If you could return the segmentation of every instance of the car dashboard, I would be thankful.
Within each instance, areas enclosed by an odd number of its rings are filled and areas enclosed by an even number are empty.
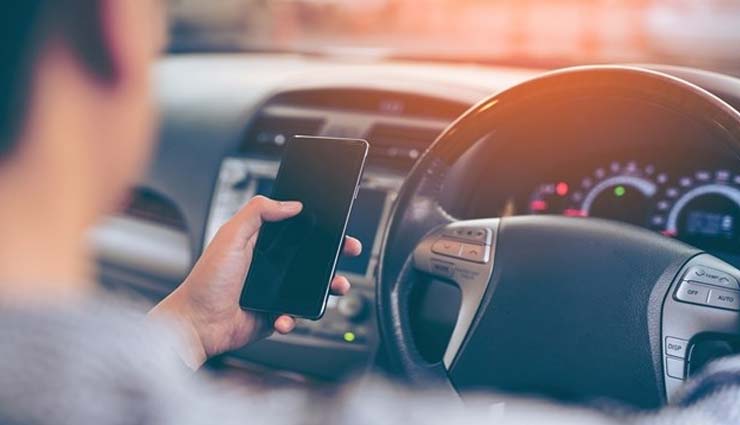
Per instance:
[[[364,62],[285,55],[183,55],[163,58],[156,68],[154,82],[162,115],[160,142],[149,171],[132,194],[129,208],[102,224],[92,235],[99,259],[100,281],[107,287],[156,302],[178,285],[220,226],[254,194],[269,194],[285,141],[295,134],[366,138],[370,144],[369,161],[347,232],[364,242],[364,255],[340,262],[338,269],[354,283],[350,296],[331,299],[325,317],[319,321],[301,321],[292,335],[276,335],[247,348],[226,355],[222,360],[241,367],[257,366],[332,381],[354,374],[371,364],[378,342],[374,313],[374,287],[381,242],[395,197],[415,161],[450,123],[482,98],[539,74],[535,70],[411,63]],[[602,217],[624,221],[688,241],[740,266],[740,178],[734,157],[720,144],[705,141],[705,133],[692,134],[679,122],[675,132],[654,133],[649,124],[657,112],[635,111],[624,105],[608,105],[621,120],[597,123],[584,113],[565,117],[554,112],[552,129],[533,129],[523,138],[479,149],[459,165],[478,169],[477,177],[466,183],[471,189],[469,198],[450,206],[450,212],[462,218],[534,214],[557,214]],[[436,344],[444,344],[444,337],[435,336]],[[438,301],[439,308],[455,308]]]

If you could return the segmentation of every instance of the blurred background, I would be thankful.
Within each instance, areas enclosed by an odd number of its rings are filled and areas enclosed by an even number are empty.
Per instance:
[[[740,75],[740,0],[218,0],[205,2],[201,0],[170,0],[171,52],[210,51],[282,51],[321,55],[479,63],[551,68],[575,64],[613,62],[653,62],[695,66]]]

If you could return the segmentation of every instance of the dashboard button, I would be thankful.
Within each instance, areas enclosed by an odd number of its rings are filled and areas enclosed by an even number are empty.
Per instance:
[[[684,372],[685,366],[684,361],[676,358],[666,357],[666,372],[668,376],[673,378],[680,379],[684,379]]]
[[[699,304],[706,304],[709,297],[709,288],[688,282],[682,282],[676,294],[676,298],[681,301]]]
[[[463,244],[461,257],[465,260],[470,261],[476,262],[483,263],[487,262],[487,247],[483,245]]]
[[[368,303],[364,296],[356,293],[350,293],[340,299],[337,305],[337,311],[345,318],[351,321],[362,321],[365,317],[368,309],[367,306]]]
[[[665,341],[665,353],[670,356],[681,358],[685,358],[687,347],[688,341],[681,339],[671,337],[667,337]]]
[[[740,310],[740,292],[720,290],[718,289],[712,289],[710,293],[709,300],[708,302],[710,306],[721,308],[733,310],[737,311]]]
[[[726,273],[710,268],[700,266],[690,267],[683,279],[685,280],[692,281],[710,285],[723,287],[731,289],[740,290],[740,286],[734,277]]]
[[[463,245],[462,243],[446,239],[440,239],[433,244],[432,249],[433,253],[449,256],[456,257],[460,256]]]

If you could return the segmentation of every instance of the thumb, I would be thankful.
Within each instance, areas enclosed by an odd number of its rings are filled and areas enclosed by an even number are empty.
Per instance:
[[[231,219],[238,229],[239,239],[245,240],[251,237],[257,232],[264,221],[280,221],[297,215],[301,212],[303,207],[300,202],[292,201],[278,201],[267,198],[263,196],[255,196]]]

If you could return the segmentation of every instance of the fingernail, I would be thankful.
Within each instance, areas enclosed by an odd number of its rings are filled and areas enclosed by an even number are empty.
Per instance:
[[[283,317],[278,320],[279,321],[278,326],[280,326],[282,332],[290,332],[294,329],[294,324],[292,320],[291,319],[286,317]]]
[[[302,208],[302,203],[297,201],[281,201],[280,204],[281,208],[285,210],[298,210]]]

